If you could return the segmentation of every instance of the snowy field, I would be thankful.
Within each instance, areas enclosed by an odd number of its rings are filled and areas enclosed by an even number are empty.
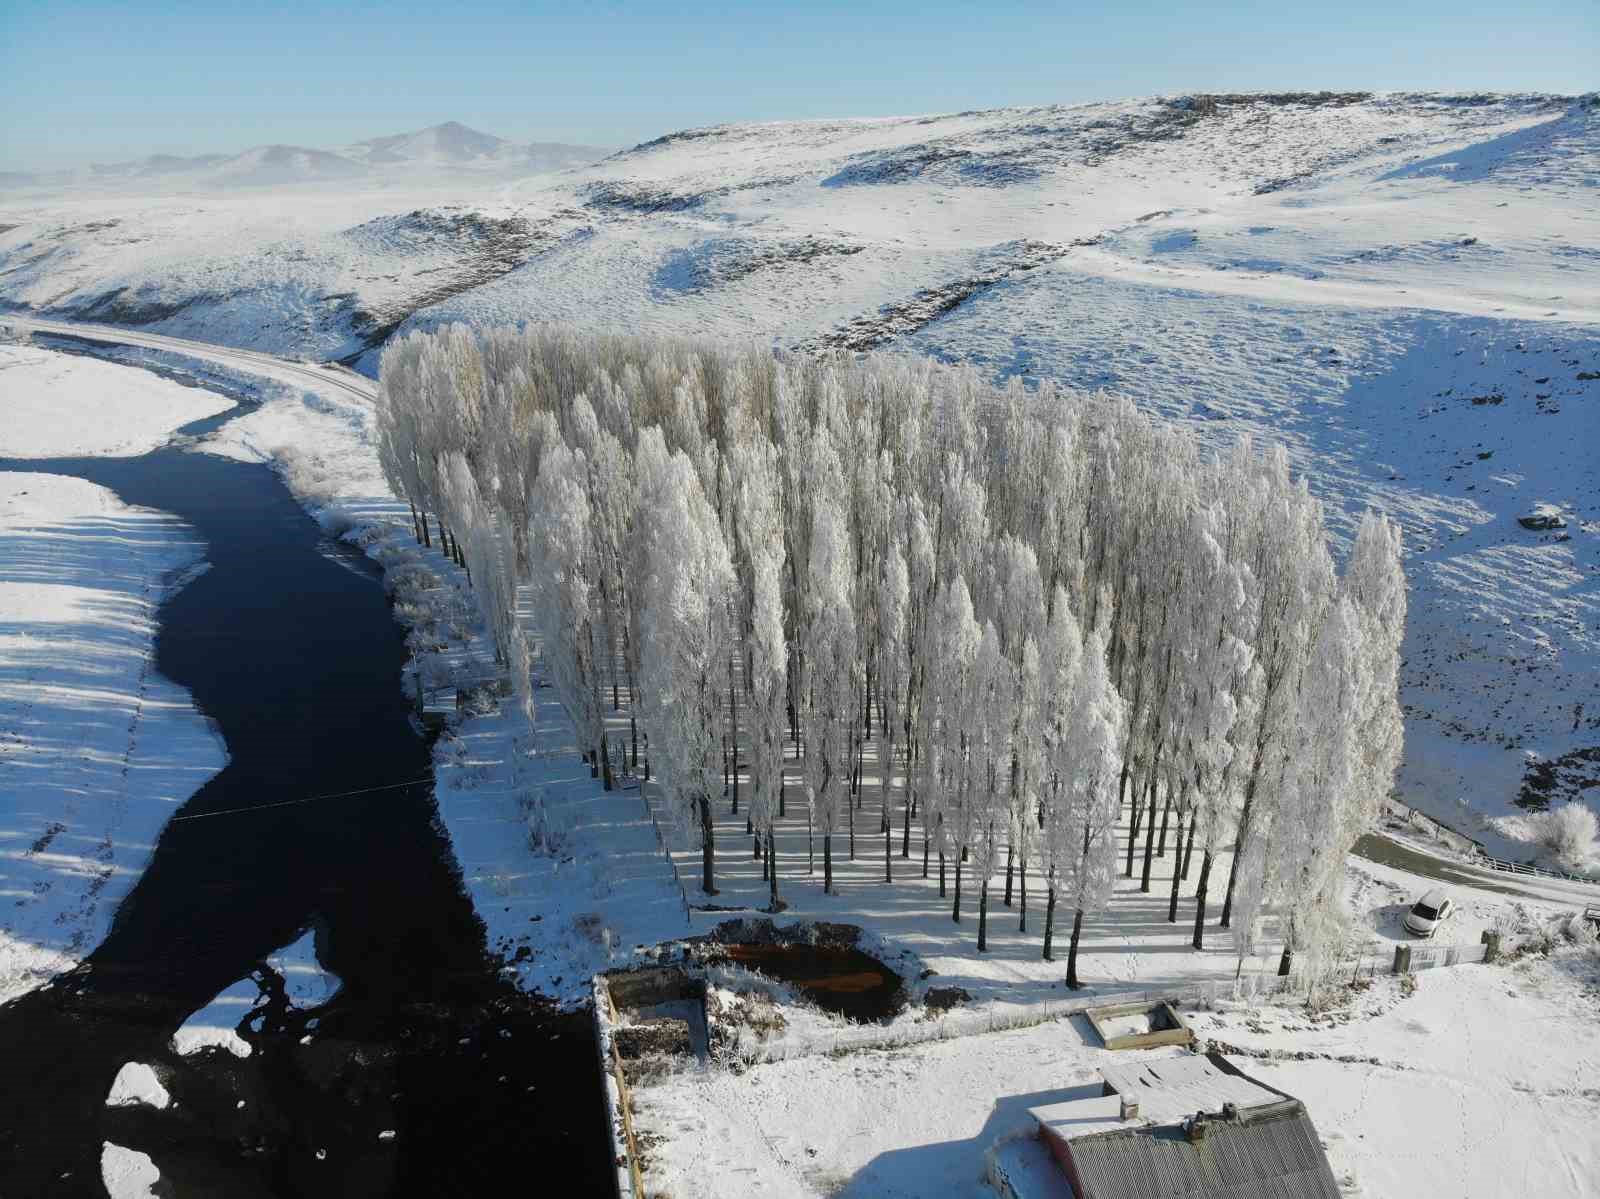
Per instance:
[[[372,372],[375,335],[457,319],[500,323],[550,318],[603,327],[752,338],[782,346],[872,346],[974,362],[994,373],[1116,391],[1226,442],[1244,431],[1284,442],[1345,534],[1367,503],[1382,504],[1405,528],[1411,598],[1401,695],[1408,715],[1403,797],[1513,857],[1529,851],[1483,821],[1510,814],[1528,766],[1600,744],[1600,480],[1596,476],[1600,390],[1600,114],[1591,98],[1391,96],[1165,98],[924,117],[731,125],[668,135],[582,169],[521,179],[470,172],[397,181],[159,194],[152,188],[0,196],[0,299],[43,314],[126,323],[179,336],[317,358],[355,356]],[[1516,520],[1549,504],[1566,527],[1536,533]]]
[[[0,403],[4,404],[5,426],[0,435],[0,457],[39,458],[79,455],[135,457],[168,442],[177,426],[227,410],[232,402],[212,392],[180,386],[145,371],[129,371],[105,362],[27,346],[0,345]]]
[[[1295,1008],[1185,1014],[1198,1036],[1246,1051],[1229,1053],[1242,1070],[1306,1102],[1345,1193],[1376,1199],[1482,1195],[1591,1196],[1600,1173],[1600,1142],[1592,1135],[1600,1108],[1594,1082],[1600,1063],[1600,1026],[1594,1017],[1600,972],[1595,956],[1568,950],[1503,965],[1454,967],[1420,974],[1415,994],[1403,998],[1396,978],[1381,978],[1350,1007],[1312,1020]],[[1099,1068],[1175,1051],[1104,1051],[1082,1017],[1027,1028],[899,1049],[772,1063],[737,1074],[717,1067],[691,1068],[636,1092],[637,1120],[649,1143],[651,1193],[681,1196],[992,1196],[983,1180],[984,1154],[996,1138],[1030,1128],[1027,1108],[1099,1092]]]
[[[154,667],[155,612],[164,597],[202,566],[204,548],[193,531],[170,515],[123,505],[109,490],[80,480],[28,472],[0,472],[0,897],[0,1003],[75,965],[103,939],[118,903],[136,881],[168,816],[226,763],[225,748],[185,691],[160,675]],[[0,347],[0,410],[28,414],[0,428],[0,456],[76,453],[135,453],[165,441],[173,426],[229,407],[220,397],[105,363],[15,347]]]

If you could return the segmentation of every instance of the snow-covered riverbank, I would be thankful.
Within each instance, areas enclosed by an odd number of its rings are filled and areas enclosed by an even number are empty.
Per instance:
[[[105,936],[118,903],[136,882],[168,817],[226,763],[226,749],[187,693],[155,669],[156,610],[165,598],[203,568],[204,547],[193,530],[170,515],[125,505],[108,489],[77,479],[32,472],[0,472],[0,898],[0,1003],[77,964]],[[165,441],[174,425],[222,411],[229,401],[140,372],[32,348],[0,346],[0,457],[141,452]]]

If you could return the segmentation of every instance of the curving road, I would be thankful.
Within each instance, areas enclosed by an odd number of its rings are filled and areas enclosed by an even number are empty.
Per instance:
[[[376,397],[377,386],[374,381],[346,367],[330,363],[310,363],[253,350],[236,348],[120,327],[45,319],[17,313],[0,314],[0,323],[8,323],[26,331],[98,343],[141,347],[177,353],[193,358],[250,371],[265,377],[302,386],[335,389],[347,397],[370,403]]]

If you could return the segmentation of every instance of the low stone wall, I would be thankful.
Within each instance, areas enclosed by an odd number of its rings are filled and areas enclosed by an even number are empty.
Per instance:
[[[597,974],[592,981],[594,1023],[601,1068],[606,1090],[606,1120],[616,1171],[616,1194],[619,1199],[645,1199],[631,1105],[631,1096],[617,1034],[622,1025],[618,1010],[636,1010],[685,999],[705,1001],[706,987],[704,980],[691,977],[682,967],[668,966]]]
[[[617,1020],[607,979],[603,974],[593,978],[593,1016],[601,1070],[604,1081],[606,1109],[604,1115],[615,1167],[615,1192],[618,1199],[642,1199],[644,1192],[639,1170],[628,1092],[620,1058],[614,1042]]]

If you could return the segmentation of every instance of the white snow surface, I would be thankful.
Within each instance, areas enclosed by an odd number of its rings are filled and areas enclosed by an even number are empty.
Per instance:
[[[147,1105],[160,1109],[170,1106],[171,1098],[152,1067],[142,1062],[128,1062],[119,1070],[106,1100],[107,1106]]]
[[[128,371],[110,363],[27,346],[0,345],[0,410],[6,421],[0,436],[0,456],[36,458],[76,455],[134,456],[164,445],[176,427],[228,409],[232,402],[212,392],[181,386],[146,371]]]
[[[1245,1051],[1232,1059],[1248,1074],[1305,1102],[1346,1192],[1372,1199],[1482,1195],[1592,1196],[1600,1168],[1600,1096],[1592,1086],[1600,1057],[1600,1025],[1594,1018],[1600,960],[1567,950],[1503,965],[1453,967],[1421,974],[1415,995],[1404,998],[1394,978],[1382,978],[1351,1008],[1314,1020],[1293,1007],[1185,1013],[1198,1035]],[[1100,1069],[1173,1054],[1172,1050],[1107,1052],[1081,1017],[1037,1026],[897,1049],[775,1063],[734,1074],[715,1066],[691,1068],[635,1090],[636,1127],[652,1137],[647,1189],[659,1195],[814,1197],[992,1196],[983,1180],[984,1153],[1000,1136],[1031,1131],[1028,1108],[1100,1094]],[[1312,1054],[1313,1061],[1254,1056]]]
[[[161,1178],[159,1170],[148,1155],[140,1151],[105,1142],[102,1149],[101,1168],[102,1180],[110,1199],[157,1199],[158,1193],[154,1188]]]
[[[251,1055],[251,1045],[238,1033],[241,1025],[253,1018],[270,997],[269,979],[257,971],[229,985],[202,1008],[191,1014],[172,1036],[172,1049],[185,1056],[210,1047],[221,1048],[241,1058]],[[282,979],[290,1008],[306,1010],[325,1004],[333,998],[341,984],[339,979],[322,965],[316,955],[314,932],[307,930],[294,942],[266,957],[267,968]]]
[[[0,1003],[75,965],[104,938],[117,905],[137,880],[168,817],[227,762],[221,738],[195,707],[188,693],[154,669],[155,609],[198,565],[204,548],[193,530],[167,514],[122,505],[109,490],[79,480],[35,473],[0,473]]]
[[[250,195],[20,196],[1,204],[0,298],[39,313],[128,323],[182,337],[314,357],[359,355],[385,327],[551,319],[612,328],[703,334],[806,347],[844,338],[976,364],[985,371],[1118,391],[1223,443],[1244,432],[1285,442],[1345,537],[1365,505],[1383,506],[1405,529],[1410,606],[1402,689],[1408,728],[1400,782],[1406,800],[1519,859],[1532,851],[1484,821],[1509,813],[1529,759],[1552,759],[1600,741],[1600,439],[1600,109],[1592,97],[1391,94],[1363,98],[1169,97],[929,116],[730,125],[671,134],[581,169],[526,180],[254,189]],[[463,130],[442,128],[368,143],[368,150],[437,159],[497,150]],[[1544,503],[1560,511],[1566,529],[1530,533],[1514,519]]]

